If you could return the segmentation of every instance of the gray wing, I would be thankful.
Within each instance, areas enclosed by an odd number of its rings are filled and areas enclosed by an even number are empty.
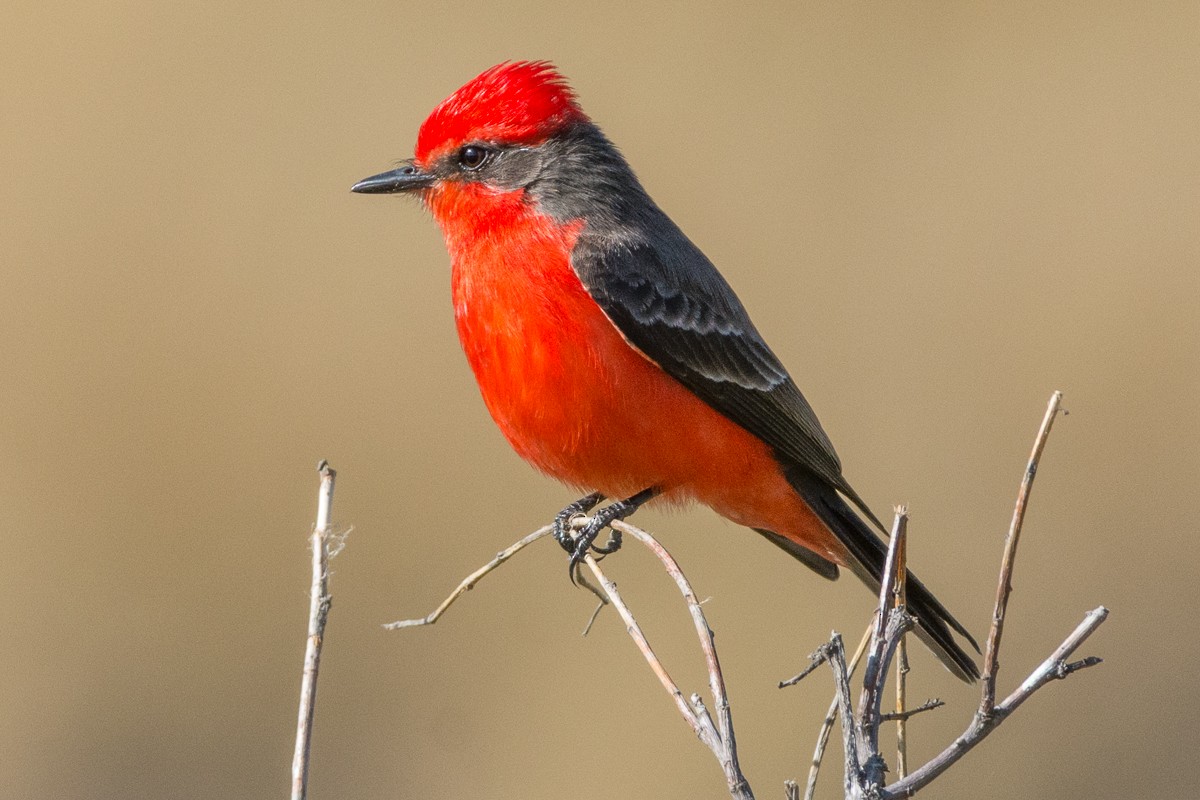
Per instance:
[[[572,264],[585,287],[625,338],[634,346],[708,404],[767,443],[783,461],[806,470],[853,501],[877,524],[875,517],[842,477],[840,460],[808,402],[754,326],[734,292],[704,254],[668,221],[651,242],[645,237],[581,236],[572,254]]]

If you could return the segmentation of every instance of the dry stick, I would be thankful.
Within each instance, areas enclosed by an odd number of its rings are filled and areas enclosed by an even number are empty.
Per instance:
[[[302,679],[295,749],[292,770],[292,800],[302,800],[306,798],[311,737],[315,707],[317,681],[325,627],[331,603],[328,587],[328,537],[330,533],[330,518],[336,473],[323,459],[317,466],[321,478],[319,491],[317,517],[311,540],[312,554],[312,578],[307,640]]]
[[[819,773],[833,725],[838,715],[840,698],[836,692],[820,728],[810,767],[803,800],[814,800]],[[874,622],[866,628],[858,646],[848,666],[849,673],[853,674],[866,650],[871,638]]]
[[[979,707],[968,729],[940,754],[916,771],[883,790],[882,797],[908,797],[937,777],[983,739],[1035,691],[1053,679],[1064,678],[1076,671],[1101,663],[1100,658],[1090,657],[1071,664],[1065,660],[1107,619],[1108,611],[1102,606],[1088,613],[1086,617],[1058,648],[1001,704],[995,705],[995,683],[998,670],[1000,642],[1011,585],[1017,545],[1034,477],[1052,425],[1059,409],[1062,393],[1057,391],[1051,397],[1023,478],[1003,554],[995,608],[986,648],[982,695]]]
[[[906,560],[907,508],[897,507],[880,586],[879,605],[867,657],[859,706],[858,733],[863,750],[861,765],[867,786],[883,784],[886,765],[879,751],[878,738],[883,690],[892,653],[910,620],[903,608],[892,608],[898,580],[898,569]]]
[[[810,663],[801,672],[794,676],[778,683],[778,688],[783,689],[797,684],[825,663],[826,663],[827,657],[823,651],[819,650],[809,654]]]
[[[425,617],[401,620],[384,624],[383,628],[389,630],[435,624],[452,604],[469,591],[485,576],[503,564],[524,548],[553,532],[553,526],[546,526],[529,534],[503,550],[498,552],[493,559],[463,579],[442,603]],[[603,593],[580,576],[580,583],[599,598],[601,607],[608,602]],[[588,623],[588,630],[601,608],[598,608]]]
[[[697,695],[692,695],[689,702],[650,647],[649,643],[613,583],[606,578],[593,557],[588,556],[585,562],[601,583],[602,591],[581,580],[605,603],[611,603],[625,622],[627,631],[674,702],[678,710],[696,734],[716,756],[726,776],[731,795],[738,800],[753,800],[753,796],[738,764],[731,714],[711,631],[693,591],[673,557],[647,532],[622,522],[614,522],[613,526],[643,543],[660,559],[682,593],[692,615],[708,669],[710,685],[718,715],[715,722]],[[384,625],[387,630],[435,624],[450,606],[488,574],[503,564],[524,548],[552,532],[552,526],[546,526],[528,535],[499,553],[490,561],[465,578],[436,609],[424,617],[397,621]],[[572,522],[575,527],[586,524],[588,518],[582,517]]]
[[[627,627],[627,631],[664,687],[669,693],[687,722],[716,757],[726,778],[731,797],[748,800],[754,796],[739,766],[732,717],[714,641],[714,634],[705,617],[700,604],[688,580],[671,554],[649,533],[625,522],[617,521],[611,525],[617,530],[638,540],[659,559],[681,593],[689,610],[705,660],[711,693],[716,707],[717,719],[715,723],[698,695],[692,694],[690,705],[683,700],[682,693],[654,653],[639,626],[617,591],[615,584],[604,575],[595,559],[589,555],[585,560]]]
[[[862,772],[860,768],[857,734],[850,698],[849,672],[846,665],[843,641],[840,635],[834,632],[830,641],[827,645],[830,663],[834,674],[836,691],[835,692],[843,738],[844,756],[844,790],[846,799],[857,796],[854,788],[862,784]]]
[[[434,624],[456,600],[469,591],[485,576],[503,564],[518,552],[534,542],[548,535],[553,531],[553,527],[548,525],[528,535],[500,552],[489,562],[466,577],[436,609],[424,617],[415,619],[407,619],[385,624],[384,628],[389,630]]]
[[[918,714],[938,708],[945,705],[945,702],[938,698],[932,698],[919,706],[909,709],[892,713],[881,714],[881,721],[905,721]]]
[[[1010,695],[987,715],[977,712],[969,728],[937,756],[902,780],[884,788],[881,798],[901,798],[910,797],[941,774],[987,736],[1037,690],[1052,680],[1062,679],[1081,669],[1101,663],[1100,658],[1090,657],[1071,663],[1066,660],[1107,618],[1108,610],[1101,606],[1087,613],[1084,619],[1054,652]]]
[[[908,775],[907,743],[907,721],[914,713],[936,707],[942,703],[936,699],[909,713],[906,708],[906,680],[909,669],[906,641],[906,635],[901,634],[896,653],[896,711],[894,715],[881,715],[881,722],[890,717],[894,718],[897,724],[897,772],[900,779]],[[893,600],[894,607],[906,609],[906,595],[907,559],[906,546],[898,549],[897,577]],[[908,511],[902,506],[895,510],[897,514]]]
[[[999,664],[999,649],[1008,601],[1012,590],[1011,581],[1015,558],[1026,509],[1039,462],[1054,421],[1057,416],[1062,395],[1062,391],[1055,391],[1050,398],[1046,412],[1037,435],[1022,481],[1006,540],[999,578],[992,623],[986,645],[982,683],[980,712],[985,716],[991,713],[994,705],[996,689],[996,680]]]

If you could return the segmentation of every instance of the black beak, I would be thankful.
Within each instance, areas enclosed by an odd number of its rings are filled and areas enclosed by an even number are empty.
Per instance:
[[[423,171],[411,162],[407,162],[400,168],[364,179],[352,186],[351,191],[358,193],[402,193],[419,191],[431,187],[436,179],[432,174]]]

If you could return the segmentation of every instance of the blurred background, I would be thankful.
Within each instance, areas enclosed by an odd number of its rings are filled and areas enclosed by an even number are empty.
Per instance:
[[[856,487],[881,514],[901,500],[912,504],[911,563],[977,635],[986,631],[1003,537],[1029,448],[1051,391],[1064,390],[1066,408],[1043,460],[1021,548],[999,688],[1006,695],[1097,604],[1113,615],[1081,652],[1106,663],[1046,689],[926,793],[935,798],[1170,796],[1192,780],[1199,641],[1187,593],[1196,586],[1200,259],[1200,7],[1193,3],[513,4],[73,4],[9,0],[0,24],[0,538],[0,753],[2,798],[271,797],[287,792],[307,608],[308,552],[320,457],[339,470],[334,518],[355,528],[333,568],[333,607],[318,700],[311,783],[313,797],[725,798],[717,765],[685,726],[610,612],[582,639],[594,598],[568,584],[563,554],[546,541],[493,575],[434,628],[385,633],[380,623],[426,613],[465,575],[575,498],[518,461],[488,419],[456,341],[448,295],[448,260],[435,224],[411,201],[351,195],[349,185],[409,155],[423,117],[458,85],[505,58],[553,59],[665,209],[721,267],[822,418]],[[873,600],[853,579],[826,584],[753,534],[697,509],[636,517],[675,552],[704,598],[725,666],[745,771],[760,798],[778,797],[783,779],[803,776],[832,685],[824,671],[787,692],[775,689],[835,627],[857,642]],[[686,615],[666,577],[637,546],[606,563],[685,692],[706,685]],[[949,703],[912,724],[913,761],[931,756],[966,726],[978,697],[916,647],[910,697]],[[825,775],[824,797],[837,796],[840,766]]]

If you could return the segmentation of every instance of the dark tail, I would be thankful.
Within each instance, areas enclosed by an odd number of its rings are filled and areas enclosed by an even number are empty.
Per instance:
[[[873,591],[878,593],[887,553],[887,545],[859,514],[852,510],[835,488],[804,470],[797,468],[788,471],[788,480],[801,496],[848,550],[852,558],[847,566]],[[958,644],[951,631],[957,632],[979,653],[979,646],[969,633],[910,570],[906,579],[907,609],[918,620],[915,632],[953,674],[967,682],[974,682],[980,675],[975,659]],[[786,550],[793,551],[776,540],[777,535],[762,532]],[[811,567],[810,559],[800,559]]]

